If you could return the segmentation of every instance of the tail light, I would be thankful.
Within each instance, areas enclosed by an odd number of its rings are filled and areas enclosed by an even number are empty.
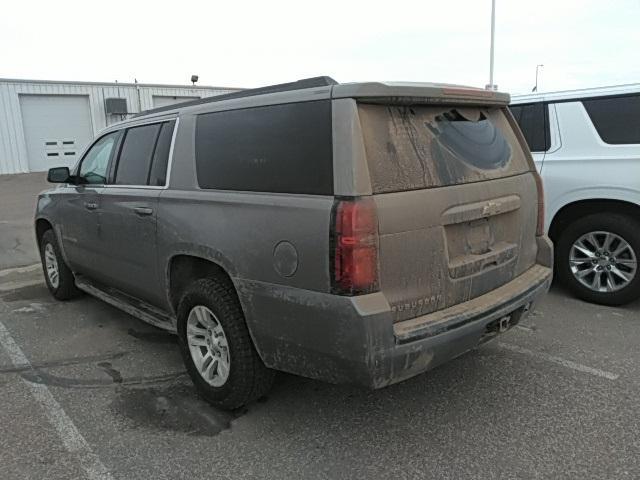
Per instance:
[[[543,182],[541,177],[537,170],[534,173],[537,191],[538,204],[537,205],[538,210],[537,219],[537,225],[536,234],[539,236],[544,235],[544,230],[545,216],[544,211],[545,207]]]
[[[375,204],[372,198],[360,198],[358,199],[337,199],[333,206],[332,217],[331,245],[333,257],[331,263],[332,293],[344,295],[357,295],[369,293],[378,290],[378,224]]]

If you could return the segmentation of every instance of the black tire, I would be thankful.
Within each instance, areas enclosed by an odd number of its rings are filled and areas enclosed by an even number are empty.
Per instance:
[[[581,284],[574,276],[570,268],[569,262],[571,247],[582,235],[596,231],[604,231],[613,233],[623,238],[635,252],[636,260],[640,258],[640,222],[626,215],[610,213],[596,213],[576,220],[567,226],[558,236],[555,252],[555,264],[556,274],[560,282],[568,288],[574,295],[588,302],[614,306],[626,304],[640,297],[640,271],[636,271],[635,277],[628,285],[616,291],[610,292],[597,292]]]
[[[61,254],[58,246],[56,237],[52,229],[48,229],[42,236],[40,242],[40,249],[41,261],[46,284],[49,290],[54,297],[59,300],[68,300],[77,297],[80,293],[75,284],[75,279],[73,273],[66,264]],[[57,264],[58,274],[58,282],[57,286],[53,284],[47,271],[45,259],[45,252],[49,244],[52,247]]]
[[[275,372],[264,365],[253,345],[237,295],[231,282],[222,278],[204,278],[195,281],[187,287],[178,304],[177,322],[180,349],[188,372],[199,394],[211,404],[222,409],[231,410],[241,407],[259,398],[268,392],[272,385]],[[207,307],[216,317],[223,329],[228,343],[230,357],[228,377],[223,385],[215,387],[206,382],[197,369],[191,354],[187,340],[187,319],[192,309],[199,305]]]

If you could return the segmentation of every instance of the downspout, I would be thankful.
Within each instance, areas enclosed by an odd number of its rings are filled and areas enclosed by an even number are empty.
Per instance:
[[[139,114],[142,110],[141,101],[140,88],[138,84],[137,79],[134,78],[134,82],[136,86],[137,95],[138,105],[138,112]]]

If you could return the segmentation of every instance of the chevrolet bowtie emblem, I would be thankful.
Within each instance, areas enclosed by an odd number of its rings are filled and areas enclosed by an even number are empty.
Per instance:
[[[485,216],[494,215],[500,212],[501,208],[499,207],[501,207],[500,203],[494,202],[489,202],[483,207],[482,211],[482,215]]]

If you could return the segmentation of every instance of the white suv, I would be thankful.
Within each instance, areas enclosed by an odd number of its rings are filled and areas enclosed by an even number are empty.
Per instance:
[[[557,278],[579,297],[592,302],[618,306],[640,297],[640,274],[637,263],[640,256],[640,84],[581,90],[513,96],[510,108],[525,136],[544,182],[545,196],[546,229],[556,245],[555,264]]]

